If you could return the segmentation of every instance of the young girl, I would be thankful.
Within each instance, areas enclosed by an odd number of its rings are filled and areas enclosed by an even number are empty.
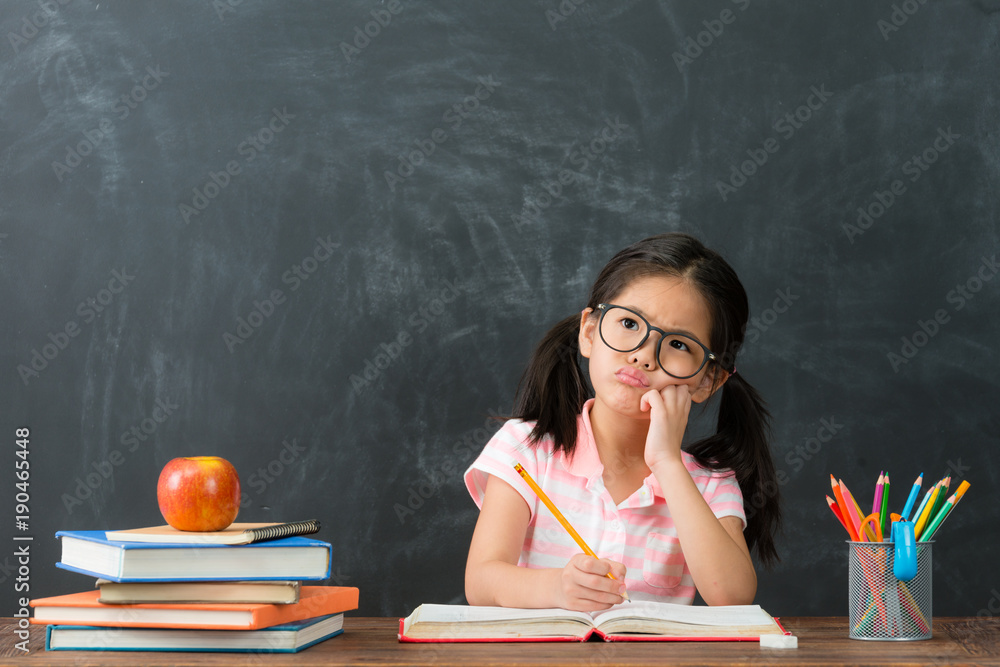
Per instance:
[[[757,590],[751,548],[765,564],[776,559],[773,537],[781,517],[768,441],[769,416],[758,394],[733,368],[749,316],[747,296],[732,267],[690,235],[675,233],[647,238],[618,253],[600,272],[583,312],[560,321],[537,346],[520,386],[513,416],[497,433],[465,474],[466,485],[481,510],[472,541],[466,569],[466,594],[469,604],[599,611],[621,602],[626,589],[630,598],[691,604],[696,590],[709,605],[751,603]],[[721,390],[717,433],[680,450],[692,402],[702,402]],[[600,558],[596,559],[583,553],[512,466],[519,461]],[[743,507],[743,496],[756,500],[749,522]],[[576,356],[587,358],[591,392]]]

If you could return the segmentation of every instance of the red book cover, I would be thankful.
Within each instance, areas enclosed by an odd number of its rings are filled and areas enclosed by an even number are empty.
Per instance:
[[[100,591],[95,590],[34,600],[30,603],[36,613],[31,623],[44,624],[128,627],[216,629],[258,629],[357,609],[359,589],[350,587],[302,586],[299,602],[294,604],[242,604],[220,603],[166,604],[121,604],[109,605],[98,602]]]

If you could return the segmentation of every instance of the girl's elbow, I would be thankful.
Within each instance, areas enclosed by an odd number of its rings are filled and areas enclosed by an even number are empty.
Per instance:
[[[702,597],[707,605],[712,606],[737,605],[746,605],[753,604],[756,593],[756,581],[752,585],[729,589],[721,588],[710,591],[701,592]]]
[[[490,606],[484,597],[478,592],[466,586],[466,597],[467,603],[471,606]]]
[[[487,606],[491,604],[476,574],[475,568],[467,568],[465,580],[465,595],[468,604],[472,606]]]

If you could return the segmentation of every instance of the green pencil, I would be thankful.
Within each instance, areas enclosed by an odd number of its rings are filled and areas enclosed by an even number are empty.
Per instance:
[[[941,508],[931,524],[924,532],[922,537],[922,541],[929,541],[943,522],[961,499],[970,485],[967,481],[963,481],[955,492]]]
[[[937,517],[948,496],[950,481],[950,477],[946,477],[941,480],[939,492],[934,504],[931,507],[931,511],[929,515],[928,524]]]

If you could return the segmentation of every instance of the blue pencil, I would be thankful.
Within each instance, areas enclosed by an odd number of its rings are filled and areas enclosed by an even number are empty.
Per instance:
[[[915,523],[919,519],[935,488],[937,488],[936,484],[927,490],[923,498],[923,499],[917,509],[913,514],[912,519]]]
[[[909,520],[910,513],[917,498],[922,485],[922,481],[923,473],[920,474],[914,483],[901,513],[903,520]]]

